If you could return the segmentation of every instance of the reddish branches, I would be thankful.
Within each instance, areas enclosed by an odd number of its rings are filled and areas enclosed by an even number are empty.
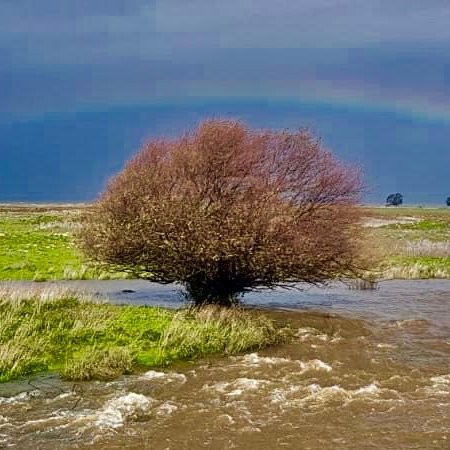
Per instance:
[[[354,271],[358,249],[359,216],[356,207],[361,189],[359,173],[339,162],[307,131],[290,132],[252,131],[239,121],[211,120],[203,123],[198,129],[175,140],[150,140],[120,174],[113,179],[87,219],[80,237],[80,244],[87,255],[95,260],[130,270],[141,277],[161,282],[182,282],[195,303],[212,302],[228,304],[240,293],[256,287],[271,287],[286,283],[301,281],[316,283]]]

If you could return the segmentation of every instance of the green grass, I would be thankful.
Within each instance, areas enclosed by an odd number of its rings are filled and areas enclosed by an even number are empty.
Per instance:
[[[0,383],[46,371],[57,371],[66,380],[110,379],[131,371],[138,367],[164,366],[178,360],[193,359],[212,354],[229,354],[263,347],[284,340],[287,335],[285,330],[276,329],[273,323],[265,316],[256,316],[239,308],[225,309],[211,307],[179,311],[174,311],[151,307],[121,306],[95,302],[66,291],[45,289],[23,290],[1,289],[0,294]]]
[[[288,328],[276,329],[273,322],[263,315],[255,315],[238,308],[225,308],[209,306],[177,312],[168,326],[160,336],[158,362],[167,364],[174,360],[181,360],[194,358],[198,355],[204,355],[216,353],[225,354],[231,354],[259,348],[286,340],[289,334]]]
[[[84,263],[82,257],[74,245],[73,234],[78,225],[80,211],[76,210],[48,211],[44,210],[40,211],[9,211],[3,208],[0,212],[0,280],[32,280],[41,281],[55,279],[103,279],[126,278],[128,274],[120,273],[111,273],[100,268]]]
[[[446,217],[450,220],[450,207],[412,207],[408,206],[392,207],[366,207],[368,206],[362,208],[365,215],[377,218],[391,218],[405,216],[422,218],[439,217],[439,218]]]
[[[401,279],[450,278],[450,208],[401,208],[364,208],[364,215],[369,219],[394,219],[415,218],[416,222],[404,223],[391,223],[375,228],[366,228],[367,237],[373,244],[374,249],[382,255],[379,265],[373,269],[378,278]]]
[[[0,280],[35,280],[106,279],[129,278],[129,274],[121,272],[111,272],[85,262],[74,244],[74,234],[79,224],[81,211],[88,206],[40,206],[0,205]],[[375,253],[383,253],[379,266],[373,268],[375,273],[383,271],[391,277],[407,278],[411,276],[423,278],[449,276],[446,262],[435,257],[445,256],[446,249],[450,244],[450,208],[390,207],[363,207],[364,216],[370,219],[384,219],[391,220],[416,217],[416,223],[389,223],[384,226],[366,229],[367,236]],[[419,249],[415,255],[411,255],[413,248]]]
[[[392,224],[386,225],[381,228],[403,231],[450,231],[450,223],[442,220],[429,220],[425,219],[412,223],[406,223]]]
[[[420,241],[427,240],[435,242],[445,242],[450,240],[450,222],[436,219],[432,220],[425,219],[412,223],[406,223],[390,224],[376,228],[367,230],[368,232],[375,240],[380,242],[387,241],[388,245],[396,244],[400,241]]]
[[[384,260],[379,269],[382,275],[382,278],[389,279],[419,279],[450,278],[450,257],[434,257],[426,256],[418,257],[392,256]]]

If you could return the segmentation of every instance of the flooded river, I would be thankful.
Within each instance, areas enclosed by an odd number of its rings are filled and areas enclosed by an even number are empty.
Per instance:
[[[259,352],[187,363],[165,371],[149,371],[123,377],[112,382],[65,383],[50,375],[20,382],[0,385],[0,448],[33,449],[212,449],[358,449],[450,449],[450,281],[395,281],[382,283],[375,291],[353,291],[344,286],[255,293],[245,296],[245,303],[262,309],[277,320],[290,323],[297,335],[292,343]],[[147,282],[70,282],[73,287],[108,296],[118,303],[153,304],[172,307],[180,306],[182,302],[174,286],[156,286]]]

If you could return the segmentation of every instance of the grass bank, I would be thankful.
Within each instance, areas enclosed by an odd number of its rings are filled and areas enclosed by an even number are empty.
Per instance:
[[[381,263],[378,269],[378,277],[384,279],[441,279],[450,278],[450,257],[444,257],[422,256],[420,257],[410,256],[391,256]]]
[[[272,321],[263,315],[255,315],[238,308],[224,309],[212,307],[175,311],[151,307],[121,306],[98,302],[71,292],[54,289],[35,288],[31,290],[0,289],[0,382],[5,382],[24,376],[47,371],[57,371],[62,378],[70,380],[111,379],[140,367],[165,366],[175,361],[195,359],[206,355],[219,354],[230,354],[259,348],[279,342],[286,338],[286,330],[277,329]]]

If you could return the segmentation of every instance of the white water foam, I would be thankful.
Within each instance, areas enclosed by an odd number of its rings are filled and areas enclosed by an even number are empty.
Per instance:
[[[222,414],[217,417],[217,421],[222,424],[225,425],[234,425],[236,422],[232,416],[228,414]]]
[[[269,383],[267,380],[254,379],[246,378],[239,378],[231,382],[221,382],[215,383],[211,385],[207,384],[203,386],[203,390],[213,390],[217,392],[225,395],[229,397],[235,397],[240,396],[247,391],[253,391],[257,390],[262,386]]]
[[[51,403],[66,399],[72,397],[76,397],[76,393],[71,391],[72,392],[65,392],[60,394],[55,397],[49,398],[45,400],[47,404],[48,403]]]
[[[381,390],[375,382],[354,390],[347,390],[338,385],[335,385],[327,387],[322,387],[317,384],[308,385],[307,389],[309,390],[310,394],[303,399],[302,403],[306,403],[310,406],[315,406],[320,407],[327,403],[337,401],[341,401],[345,404],[359,398],[359,399],[364,398],[366,399],[371,398],[377,398],[381,392]]]
[[[301,373],[310,371],[331,372],[333,369],[331,365],[319,359],[313,359],[309,361],[304,361],[294,360],[287,358],[283,358],[264,356],[260,356],[256,353],[251,353],[241,358],[241,363],[245,366],[262,366],[266,365],[273,366],[284,365],[289,364],[294,365],[299,365]],[[234,358],[235,361],[239,358]],[[293,371],[295,370],[293,367]]]
[[[326,334],[322,333],[318,330],[314,328],[310,327],[303,327],[298,329],[295,335],[297,337],[302,341],[313,338],[324,342],[329,340],[331,338]]]
[[[370,384],[362,387],[352,392],[354,396],[378,395],[381,391],[377,383],[372,383]]]
[[[450,374],[444,374],[446,375],[434,376],[436,377],[431,377],[430,380],[432,383],[431,387],[427,387],[426,389],[430,394],[446,395],[446,396],[450,394]]]
[[[151,370],[141,375],[138,379],[145,380],[153,380],[160,381],[165,383],[176,382],[183,384],[186,383],[187,379],[186,375],[174,372],[162,372]]]
[[[318,329],[310,327],[300,327],[295,334],[298,339],[303,342],[309,340],[333,343],[337,343],[343,340],[342,336],[336,334],[330,335],[322,333]]]
[[[7,442],[11,441],[11,437],[5,434],[0,433],[0,443],[2,446],[3,449],[3,445],[10,447],[14,445],[15,444],[10,443],[10,444]]]
[[[299,363],[303,372],[310,371],[319,371],[330,372],[332,371],[332,367],[328,364],[318,359],[314,359],[306,362],[299,361]]]
[[[130,392],[126,395],[115,398],[107,402],[101,410],[95,415],[97,416],[96,425],[102,428],[118,428],[124,425],[126,420],[146,413],[151,407],[154,402],[152,398],[147,397],[143,395]]]
[[[246,354],[242,359],[242,363],[250,365],[273,365],[290,363],[291,360],[287,358],[273,357],[264,357],[260,356],[256,353]]]
[[[165,379],[167,378],[167,374],[164,372],[160,372],[152,370],[145,372],[141,377],[141,378],[150,379]]]
[[[382,391],[376,382],[353,390],[349,390],[337,385],[323,387],[319,384],[315,383],[306,386],[296,385],[291,385],[285,388],[277,388],[271,392],[270,402],[280,404],[284,407],[287,406],[305,406],[309,408],[319,408],[330,402],[340,401],[343,405],[353,400],[362,398],[373,399],[377,398]]]
[[[300,390],[302,389],[302,387],[298,385],[292,385],[286,388],[277,388],[273,390],[270,396],[270,399],[272,403],[280,403],[284,404],[287,403],[289,398]]]
[[[42,428],[42,424],[48,424],[57,423],[65,420],[65,414],[58,414],[57,412],[51,416],[39,419],[29,420],[23,423],[24,424],[17,425],[18,428],[25,429],[28,433]],[[55,428],[60,428],[58,427],[52,427]]]
[[[85,409],[80,411],[64,410],[55,410],[51,416],[40,419],[29,420],[18,426],[28,433],[44,429],[41,427],[45,424],[46,431],[55,430],[70,427],[76,427],[77,435],[81,435],[87,430],[92,430],[92,428],[103,430],[120,428],[129,420],[143,415],[149,412],[155,401],[152,398],[132,392],[126,394],[112,399],[106,402],[99,410]]]
[[[12,404],[23,403],[27,402],[33,398],[37,398],[42,396],[42,392],[38,390],[32,390],[34,391],[29,391],[20,393],[14,396],[8,397],[0,397],[0,405],[3,404]]]
[[[394,344],[380,343],[379,342],[376,346],[377,348],[384,349],[396,349],[398,346]]]
[[[443,375],[430,378],[434,385],[449,385],[450,387],[450,374],[445,374],[447,375]]]
[[[155,409],[155,414],[160,417],[166,417],[172,414],[179,409],[179,406],[173,402],[169,401],[165,402]]]
[[[319,332],[316,328],[310,327],[300,327],[295,334],[296,337],[307,335],[315,335],[319,333]]]

